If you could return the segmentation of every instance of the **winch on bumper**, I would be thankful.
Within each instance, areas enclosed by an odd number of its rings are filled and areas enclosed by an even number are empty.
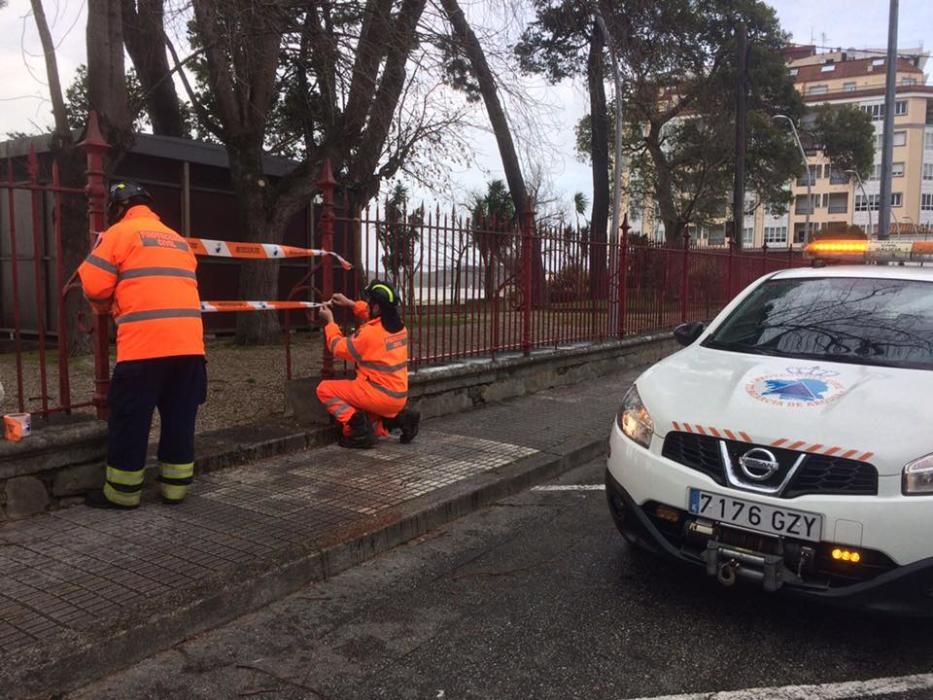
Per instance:
[[[762,586],[764,590],[809,598],[838,606],[888,614],[933,616],[933,557],[899,567],[883,553],[863,550],[864,565],[848,572],[832,566],[831,544],[803,542],[749,533],[696,518],[685,511],[650,502],[639,507],[607,469],[606,489],[610,510],[617,526],[627,541],[643,548],[704,569],[724,585],[731,586],[738,580],[746,580]],[[656,507],[666,512],[679,514],[678,524],[657,517]]]

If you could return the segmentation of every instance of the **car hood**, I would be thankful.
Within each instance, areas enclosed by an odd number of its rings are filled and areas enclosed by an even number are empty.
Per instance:
[[[704,433],[761,444],[861,459],[875,464],[881,474],[899,474],[904,464],[933,452],[929,429],[933,419],[933,371],[890,368],[780,358],[717,350],[694,345],[664,360],[646,372],[636,383],[642,399],[652,417],[659,437],[672,430]]]

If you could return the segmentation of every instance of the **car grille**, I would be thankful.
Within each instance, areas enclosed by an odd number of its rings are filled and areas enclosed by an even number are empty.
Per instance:
[[[775,479],[775,487],[795,462],[805,453],[804,459],[793,478],[780,495],[784,498],[793,498],[807,494],[838,495],[876,495],[878,491],[878,470],[871,464],[842,458],[764,447],[777,456],[781,468]],[[705,474],[723,486],[726,482],[721,447],[721,442],[725,444],[733,460],[756,445],[685,432],[671,432],[666,436],[662,451],[664,457]]]

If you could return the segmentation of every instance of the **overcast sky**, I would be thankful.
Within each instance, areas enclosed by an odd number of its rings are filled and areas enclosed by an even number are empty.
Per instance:
[[[30,13],[30,0],[9,0],[8,8],[0,10],[0,137],[10,131],[28,131],[47,126],[51,120],[40,45]],[[812,43],[835,47],[882,48],[887,42],[888,4],[887,0],[771,0],[785,29],[791,33],[795,43]],[[545,138],[550,140],[544,157],[552,182],[552,190],[569,200],[574,191],[591,192],[589,167],[577,161],[573,148],[573,126],[586,110],[587,96],[582,85],[565,84],[554,88],[534,87],[536,95],[546,103],[548,116]],[[69,84],[78,65],[85,62],[85,3],[78,0],[43,0],[51,29],[58,48],[58,60],[64,86]],[[899,45],[902,49],[921,47],[933,50],[933,3],[929,0],[900,0]],[[454,173],[456,197],[461,200],[464,191],[480,188],[488,177],[502,177],[494,140],[486,134],[478,134],[474,142],[477,149],[477,167]]]

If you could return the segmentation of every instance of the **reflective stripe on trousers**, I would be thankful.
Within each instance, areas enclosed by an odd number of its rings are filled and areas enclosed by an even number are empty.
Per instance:
[[[160,474],[159,478],[161,494],[166,500],[180,502],[186,497],[189,487],[193,480],[194,468],[194,463],[180,464],[173,464],[162,462],[160,466]]]
[[[130,471],[107,465],[105,475],[106,480],[103,490],[105,497],[112,503],[123,506],[136,506],[140,504],[144,475],[144,469]]]

